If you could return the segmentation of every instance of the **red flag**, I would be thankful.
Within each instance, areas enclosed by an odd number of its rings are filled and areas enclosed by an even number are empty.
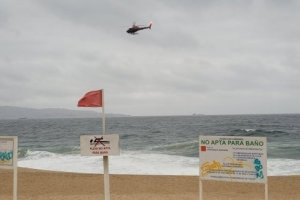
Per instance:
[[[97,90],[95,91],[91,91],[85,94],[78,102],[78,107],[103,107],[102,95],[103,91],[104,90]]]

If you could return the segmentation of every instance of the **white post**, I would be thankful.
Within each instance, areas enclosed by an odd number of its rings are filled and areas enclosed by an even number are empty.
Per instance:
[[[268,200],[268,182],[266,182],[265,185],[265,200]]]
[[[17,169],[18,165],[17,167],[18,153],[18,137],[15,137],[14,142],[14,146],[13,163],[14,167],[13,172],[13,200],[17,200]]]
[[[203,200],[203,183],[200,177],[199,186],[199,200]]]
[[[200,159],[199,160],[199,200],[203,200],[203,183],[201,177],[201,170],[200,163]],[[200,149],[197,150],[199,150],[199,154],[200,153]],[[200,154],[199,155],[200,158]],[[200,141],[199,142],[200,144]]]
[[[109,174],[109,161],[108,156],[103,156],[103,160],[104,176],[104,199],[106,200],[110,200],[110,191]],[[102,129],[103,135],[105,135],[105,118],[104,101],[104,90],[102,90],[102,123],[103,131]]]
[[[109,178],[109,161],[108,156],[103,156],[103,160],[104,172],[104,194],[105,200],[110,200],[110,189],[109,185],[110,187]]]
[[[268,200],[268,174],[267,169],[266,172],[266,176],[265,181],[266,179],[265,184],[265,200]],[[266,163],[268,162],[266,157],[265,163],[266,170],[267,168],[268,164]],[[267,146],[266,144],[266,148],[267,150]],[[267,156],[267,153],[266,154]]]

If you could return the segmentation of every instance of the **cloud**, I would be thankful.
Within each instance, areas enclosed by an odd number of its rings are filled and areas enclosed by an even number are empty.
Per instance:
[[[186,114],[197,113],[217,114],[236,113],[268,113],[299,112],[299,61],[298,57],[299,49],[300,28],[298,24],[300,16],[298,10],[300,6],[298,1],[222,1],[152,1],[147,3],[138,1],[99,1],[93,0],[85,1],[51,0],[39,1],[31,0],[19,4],[9,1],[4,1],[0,9],[0,105],[13,105],[31,107],[54,107],[75,108],[78,98],[88,90],[104,88],[107,107],[107,112],[111,112],[140,115]],[[133,22],[146,25],[153,20],[153,30],[142,30],[138,35],[131,36],[125,32]]]

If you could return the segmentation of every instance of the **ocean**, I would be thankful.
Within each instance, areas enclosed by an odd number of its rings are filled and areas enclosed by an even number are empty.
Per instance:
[[[198,148],[200,135],[233,136],[244,136],[267,137],[268,153],[268,175],[272,176],[279,175],[300,175],[300,114],[284,114],[280,115],[214,115],[139,117],[106,118],[106,134],[120,134],[120,144],[121,152],[120,156],[110,156],[110,174],[140,174],[163,175],[199,175],[199,159]],[[18,167],[69,172],[92,173],[103,173],[102,157],[86,157],[80,155],[80,135],[102,134],[102,119],[91,118],[79,119],[34,119],[0,120],[0,136],[19,136],[19,152]]]

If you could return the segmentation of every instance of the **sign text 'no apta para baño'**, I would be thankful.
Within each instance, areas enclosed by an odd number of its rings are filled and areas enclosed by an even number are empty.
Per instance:
[[[200,175],[200,179],[205,180],[218,180],[229,181],[246,182],[265,183],[267,175],[267,157],[266,148],[267,146],[265,137],[244,137],[222,136],[200,136],[199,141]]]

